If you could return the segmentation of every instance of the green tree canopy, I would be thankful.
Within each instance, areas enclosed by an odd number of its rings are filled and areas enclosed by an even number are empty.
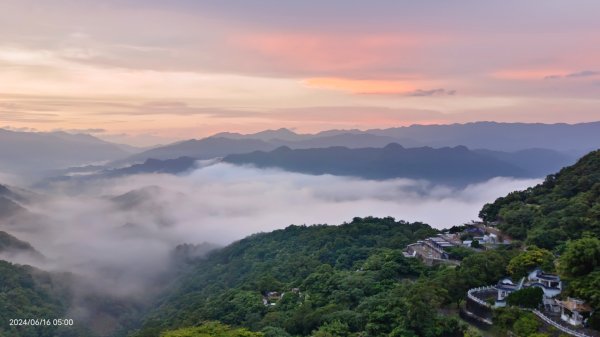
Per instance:
[[[531,287],[519,290],[512,293],[507,297],[507,302],[509,305],[522,307],[526,308],[537,309],[542,302],[543,296],[543,290],[538,287]]]
[[[524,277],[529,272],[537,267],[541,268],[545,271],[554,271],[554,257],[552,253],[546,249],[542,249],[532,246],[525,251],[511,259],[508,265],[507,270],[513,277],[518,278]]]
[[[538,328],[539,328],[540,324],[536,318],[532,313],[525,313],[519,317],[513,326],[513,330],[518,337],[528,337],[537,332]]]
[[[560,270],[563,275],[569,277],[583,276],[591,272],[600,267],[600,240],[596,237],[588,236],[581,239],[568,242],[566,248],[559,261]]]
[[[264,337],[264,334],[259,332],[252,332],[242,328],[237,329],[217,322],[207,322],[202,325],[197,327],[193,327],[183,328],[162,333],[160,337]]]
[[[461,276],[465,278],[468,287],[484,286],[486,285],[495,284],[501,277],[505,276],[507,266],[511,256],[510,252],[502,252],[495,250],[491,250],[466,257],[462,262],[460,268]]]
[[[527,244],[533,244],[549,250],[559,250],[565,241],[581,238],[586,231],[591,232],[596,237],[600,237],[600,150],[596,150],[584,156],[574,165],[564,168],[556,174],[547,176],[543,183],[523,191],[511,192],[507,196],[499,198],[493,203],[484,205],[479,215],[486,222],[498,222],[498,228],[514,239],[526,240]]]

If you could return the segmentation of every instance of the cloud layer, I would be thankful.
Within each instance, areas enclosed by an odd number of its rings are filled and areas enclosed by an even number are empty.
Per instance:
[[[13,234],[32,243],[37,249],[48,257],[48,263],[40,267],[55,270],[67,270],[86,276],[98,287],[115,293],[133,295],[151,285],[155,277],[167,268],[169,254],[177,244],[209,242],[224,245],[253,233],[275,230],[293,224],[339,224],[356,216],[389,216],[410,221],[422,221],[439,228],[460,224],[476,218],[479,210],[483,204],[516,189],[524,188],[536,184],[537,180],[515,180],[498,178],[460,190],[430,184],[426,182],[400,179],[385,181],[373,181],[331,176],[314,176],[271,170],[263,170],[220,163],[203,167],[183,176],[159,175],[141,175],[74,186],[60,185],[50,192],[51,197],[31,208],[41,218],[9,228]]]

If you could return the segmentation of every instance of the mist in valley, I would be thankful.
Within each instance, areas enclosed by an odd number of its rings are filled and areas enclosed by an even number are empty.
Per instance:
[[[44,188],[27,191],[13,187],[25,196],[21,205],[27,210],[3,221],[0,229],[32,245],[36,252],[1,254],[1,258],[20,264],[26,264],[51,272],[70,307],[69,316],[91,327],[96,334],[109,335],[120,328],[121,314],[115,316],[112,308],[126,308],[134,316],[150,307],[155,299],[188,267],[190,259],[205,258],[208,251],[259,232],[266,232],[294,225],[330,224],[337,225],[356,217],[376,216],[381,217],[389,216],[408,221],[421,221],[441,229],[475,220],[482,205],[515,190],[527,188],[541,182],[536,179],[515,179],[498,177],[482,183],[459,188],[432,184],[426,181],[403,179],[383,180],[379,181],[328,175],[309,175],[278,170],[203,161],[194,169],[184,175],[150,174],[98,179],[79,179],[52,183]]]
[[[183,243],[196,244],[209,243],[222,246],[254,233],[270,231],[293,224],[340,224],[357,216],[389,216],[408,221],[421,221],[440,229],[474,220],[482,205],[511,191],[535,185],[540,180],[517,180],[506,178],[495,178],[483,183],[457,189],[414,180],[400,179],[375,181],[327,175],[315,176],[220,163],[196,169],[186,175],[140,175],[72,184],[68,182],[53,185],[39,194],[27,208],[32,213],[2,229],[30,243],[46,257],[42,262],[26,257],[15,262],[32,264],[45,270],[73,272],[89,280],[92,288],[122,296],[139,296],[147,292],[158,276],[167,271],[176,246]]]

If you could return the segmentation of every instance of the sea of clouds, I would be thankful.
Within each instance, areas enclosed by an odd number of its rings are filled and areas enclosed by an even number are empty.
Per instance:
[[[512,191],[535,185],[539,180],[518,180],[507,178],[496,178],[460,189],[431,184],[425,181],[399,179],[380,181],[325,175],[317,176],[219,163],[202,167],[183,175],[152,174],[74,183],[60,183],[45,191],[39,191],[40,197],[27,207],[35,216],[29,216],[21,223],[12,224],[9,228],[1,228],[28,242],[48,258],[40,268],[56,271],[70,271],[89,278],[98,287],[119,294],[134,294],[152,283],[155,276],[166,270],[171,252],[179,243],[199,244],[205,242],[223,245],[257,232],[265,232],[295,224],[325,224],[338,225],[357,216],[389,216],[408,221],[421,221],[440,229],[475,220],[482,205]],[[36,261],[16,261],[35,265]]]

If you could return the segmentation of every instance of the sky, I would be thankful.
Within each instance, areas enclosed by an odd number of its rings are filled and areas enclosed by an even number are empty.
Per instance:
[[[33,131],[60,130],[91,133],[101,137],[145,146],[183,138],[199,138],[223,131],[247,133],[285,127],[307,134],[328,129],[371,129],[416,124],[439,124],[485,120],[508,122],[574,123],[600,120],[600,3],[596,0],[493,0],[424,1],[390,0],[358,1],[346,0],[312,1],[245,0],[215,1],[179,0],[166,1],[148,0],[95,1],[83,0],[3,0],[0,4],[0,127]]]

